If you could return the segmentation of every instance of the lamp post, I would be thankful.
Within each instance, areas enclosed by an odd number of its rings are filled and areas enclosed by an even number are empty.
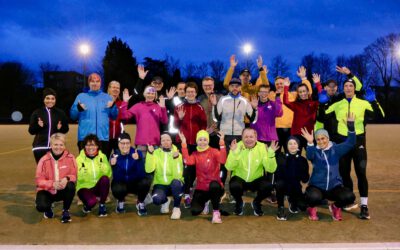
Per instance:
[[[83,57],[83,87],[87,86],[86,85],[86,62],[87,56],[90,52],[90,46],[88,44],[84,43],[79,46],[79,51],[80,53]]]
[[[245,52],[246,56],[246,68],[249,69],[249,55],[253,49],[251,44],[247,43],[243,46],[243,51]]]

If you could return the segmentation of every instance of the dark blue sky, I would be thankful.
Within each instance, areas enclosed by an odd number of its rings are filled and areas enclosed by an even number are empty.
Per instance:
[[[238,55],[239,60],[244,57],[241,47],[246,41],[252,43],[256,50],[250,57],[255,60],[257,54],[262,54],[267,64],[269,59],[279,54],[283,55],[293,67],[298,65],[302,56],[311,52],[328,54],[334,57],[341,54],[349,55],[361,53],[365,47],[379,37],[394,32],[400,32],[400,1],[376,1],[368,0],[346,1],[342,0],[318,1],[222,1],[218,0],[204,1],[126,1],[70,0],[38,1],[0,0],[0,61],[19,60],[36,71],[40,62],[49,62],[60,65],[61,69],[68,69],[80,70],[82,63],[77,47],[80,42],[87,41],[93,48],[87,62],[92,69],[100,67],[107,43],[115,35],[128,43],[140,62],[146,56],[162,59],[167,54],[181,60],[181,65],[187,62],[198,63],[218,59],[229,62],[229,56],[234,53]]]

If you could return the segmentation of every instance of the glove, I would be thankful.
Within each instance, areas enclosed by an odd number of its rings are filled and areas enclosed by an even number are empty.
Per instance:
[[[324,104],[328,102],[329,100],[329,96],[327,94],[326,90],[321,91],[318,95],[319,99],[319,103],[322,104]]]
[[[368,102],[372,102],[376,100],[376,96],[375,91],[370,88],[367,88],[365,92],[364,99],[368,101]]]

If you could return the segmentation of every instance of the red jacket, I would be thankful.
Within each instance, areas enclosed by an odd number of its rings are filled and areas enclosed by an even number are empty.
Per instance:
[[[188,150],[186,144],[182,144],[182,154],[184,161],[186,165],[196,165],[196,176],[197,180],[196,189],[199,190],[208,191],[210,182],[217,181],[223,188],[223,184],[220,177],[220,164],[225,164],[227,157],[226,150],[224,144],[220,145],[220,150],[215,149],[210,147],[206,150],[202,152],[196,151],[189,156]]]
[[[121,109],[122,100],[116,100],[115,105],[117,106],[118,110],[118,115],[116,119],[115,120],[109,119],[109,139],[117,139],[121,132],[121,118],[122,114]]]
[[[198,131],[202,130],[206,130],[207,126],[207,119],[205,111],[203,107],[198,103],[193,103],[193,104],[185,102],[185,103],[179,105],[175,107],[174,112],[174,124],[176,128],[185,135],[188,144],[192,145],[196,145],[196,136]],[[179,118],[177,109],[183,105],[185,113],[185,115],[181,121]],[[182,142],[177,134],[176,139],[177,143]]]
[[[59,177],[58,180],[62,179],[67,176],[71,182],[76,182],[77,172],[77,166],[75,158],[72,154],[65,150],[62,156],[56,162],[50,153],[52,152],[47,152],[40,160],[37,167],[36,172],[36,183],[37,191],[44,190],[48,191],[53,194],[54,194],[58,191],[53,188],[53,184],[56,180],[55,171],[57,167]]]
[[[318,102],[310,99],[306,100],[301,100],[297,99],[295,102],[290,102],[288,98],[288,89],[289,89],[286,85],[284,88],[284,94],[283,99],[284,103],[288,108],[292,110],[294,114],[292,126],[291,131],[291,135],[301,135],[301,128],[306,127],[309,132],[313,131],[315,122],[316,120],[316,116],[318,108]]]

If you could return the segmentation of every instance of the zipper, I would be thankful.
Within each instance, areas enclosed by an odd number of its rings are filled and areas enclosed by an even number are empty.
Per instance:
[[[190,118],[189,123],[190,127],[189,131],[190,129],[190,131],[189,135],[191,136],[193,134],[192,127],[192,106],[194,105],[190,105],[190,117],[189,115]],[[191,138],[188,139],[190,140]]]
[[[164,160],[163,169],[164,181],[167,182],[166,170],[167,162],[167,154],[168,153],[164,152]]]
[[[96,181],[96,173],[94,165],[94,159],[90,161],[92,161],[93,178],[93,180]]]
[[[327,164],[327,179],[326,190],[328,190],[329,184],[329,179],[330,165],[327,158],[325,153],[324,152],[323,150],[322,153],[324,157]]]
[[[251,152],[249,149],[248,162],[248,172],[246,180],[248,182],[250,176],[251,162],[250,163],[251,157]]]
[[[50,109],[49,110],[46,106],[46,110],[48,114],[48,122],[49,126],[48,133],[47,145],[48,149],[50,147],[50,143],[51,131],[52,125],[51,127],[52,122],[51,118]]]
[[[126,176],[125,177],[127,181],[128,179],[128,159],[127,157],[125,166]]]
[[[233,107],[234,107],[233,111],[232,120],[232,135],[234,135],[234,118],[236,110],[236,98],[233,98],[234,102]]]

